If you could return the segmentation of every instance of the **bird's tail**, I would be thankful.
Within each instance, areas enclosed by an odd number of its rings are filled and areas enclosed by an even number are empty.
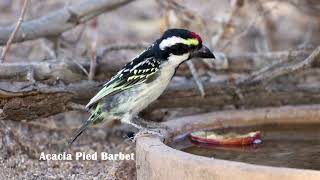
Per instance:
[[[94,123],[101,117],[102,113],[101,107],[99,103],[96,107],[95,111],[92,113],[88,120],[85,121],[80,128],[75,131],[73,136],[72,137],[69,142],[69,146],[71,146],[74,141],[84,132],[87,127],[93,123]]]
[[[69,146],[73,145],[72,144],[84,131],[92,122],[92,120],[91,122],[88,118],[88,120],[86,120],[80,128],[76,130],[74,134],[70,140],[69,142]]]

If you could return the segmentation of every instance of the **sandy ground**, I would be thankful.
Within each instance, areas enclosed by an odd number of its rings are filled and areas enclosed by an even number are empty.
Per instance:
[[[49,119],[41,121],[41,125],[31,125],[28,123],[15,122],[9,120],[0,122],[7,126],[0,133],[2,137],[2,141],[0,141],[0,179],[96,179],[136,179],[135,165],[135,161],[130,160],[120,161],[102,161],[101,159],[89,161],[81,160],[75,160],[75,152],[83,152],[92,153],[97,152],[100,156],[100,152],[115,153],[121,152],[130,154],[135,152],[135,145],[127,136],[126,132],[119,130],[110,130],[110,128],[92,128],[85,132],[74,144],[70,149],[64,149],[66,140],[71,137],[72,131],[65,128],[54,127],[48,123]],[[58,153],[63,151],[72,154],[73,161],[47,161],[39,160],[41,152],[47,153]]]

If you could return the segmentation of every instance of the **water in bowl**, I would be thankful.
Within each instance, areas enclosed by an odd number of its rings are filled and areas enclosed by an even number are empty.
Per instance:
[[[241,128],[236,128],[220,129],[215,131],[232,132],[237,132],[242,133],[260,130],[262,134],[262,143],[257,145],[236,147],[229,147],[213,146],[202,144],[195,145],[191,143],[189,139],[187,138],[183,141],[176,142],[173,146],[183,151],[197,155],[222,159],[243,162],[254,164],[283,167],[320,170],[320,127],[319,123],[314,125],[268,125],[259,127]]]

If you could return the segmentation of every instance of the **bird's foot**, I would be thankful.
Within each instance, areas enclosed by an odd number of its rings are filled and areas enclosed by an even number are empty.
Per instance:
[[[165,137],[161,131],[161,129],[141,129],[135,136],[134,135],[133,142],[136,142],[136,139],[140,137],[146,137],[144,136],[154,135],[160,137],[160,138],[162,142],[165,140]]]

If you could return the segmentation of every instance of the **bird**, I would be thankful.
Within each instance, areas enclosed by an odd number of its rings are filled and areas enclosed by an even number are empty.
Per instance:
[[[88,126],[97,124],[107,120],[118,119],[123,123],[129,124],[141,130],[143,127],[133,122],[133,118],[137,117],[139,112],[146,108],[150,104],[158,98],[164,91],[170,82],[180,64],[193,58],[216,58],[209,48],[202,44],[202,39],[197,33],[184,29],[169,29],[164,32],[162,36],[129,62],[103,86],[101,90],[90,100],[86,107],[91,113],[90,117],[86,120],[85,120],[80,128],[76,130],[69,142],[69,146],[81,135]]]

